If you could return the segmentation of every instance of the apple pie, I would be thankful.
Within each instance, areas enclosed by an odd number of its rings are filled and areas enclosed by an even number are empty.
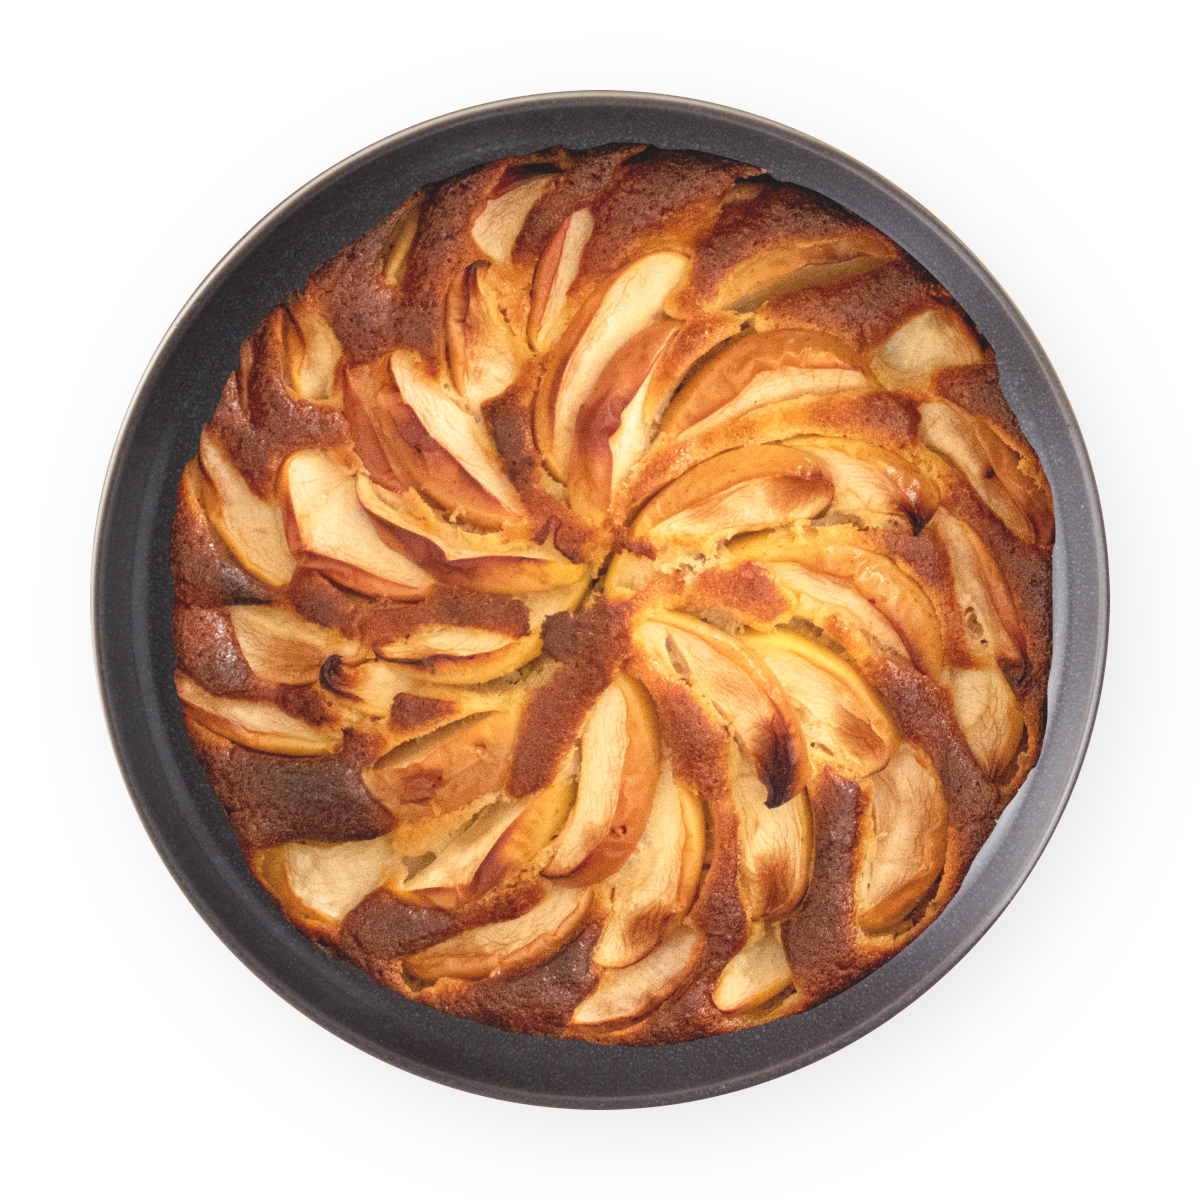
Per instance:
[[[673,1042],[745,1028],[813,1007],[886,962],[937,919],[1040,752],[1051,644],[1052,496],[1038,459],[1002,396],[993,352],[947,291],[885,235],[825,197],[726,159],[635,144],[509,157],[423,189],[318,270],[250,336],[180,481],[172,542],[178,694],[195,751],[256,876],[297,930],[408,999],[509,1030],[635,1046]]]

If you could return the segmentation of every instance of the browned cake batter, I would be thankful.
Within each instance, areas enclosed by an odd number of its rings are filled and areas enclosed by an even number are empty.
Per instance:
[[[713,156],[626,145],[507,158],[425,189],[319,269],[249,339],[180,482],[172,546],[179,693],[195,749],[256,874],[297,929],[409,998],[508,1029],[626,1044],[671,1042],[746,1027],[816,1005],[886,961],[937,918],[1040,752],[1050,651],[1052,501],[1043,470],[1001,395],[993,353],[944,289],[881,233],[822,196]]]

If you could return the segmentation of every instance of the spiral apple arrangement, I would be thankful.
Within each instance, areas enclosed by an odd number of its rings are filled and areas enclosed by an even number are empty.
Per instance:
[[[178,690],[192,742],[256,875],[295,927],[407,997],[512,1030],[633,1044],[670,1042],[746,1027],[810,1007],[861,978],[911,941],[943,910],[1041,748],[1050,647],[1051,491],[1001,393],[993,354],[943,288],[878,231],[823,197],[729,160],[634,145],[507,158],[424,190],[318,270],[248,341],[180,482],[172,545]]]

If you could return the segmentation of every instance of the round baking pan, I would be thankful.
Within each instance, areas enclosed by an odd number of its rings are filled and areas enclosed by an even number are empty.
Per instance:
[[[855,1040],[906,1006],[950,969],[995,921],[1032,869],[1061,815],[1086,750],[1101,687],[1107,630],[1107,574],[1102,519],[1093,477],[1076,422],[1051,365],[1014,305],[971,253],[928,212],[876,173],[812,138],[764,119],[705,103],[663,96],[602,92],[553,94],[509,100],[455,113],[392,136],[356,154],[299,190],[246,235],[200,286],[166,335],[138,388],[113,456],[99,520],[95,555],[94,610],[97,664],[112,737],[130,792],[154,843],[183,891],[226,944],[277,993],[331,1031],[400,1068],[468,1091],[531,1104],[607,1108],[668,1104],[731,1091],[795,1070]],[[176,483],[246,339],[268,310],[336,251],[382,219],[415,188],[500,157],[560,144],[575,149],[629,141],[708,152],[761,166],[780,179],[818,190],[871,222],[910,253],[950,290],[995,350],[1004,394],[1039,454],[1054,492],[1058,525],[1054,561],[1054,647],[1047,732],[1040,760],[986,843],[954,901],[917,941],[859,983],[815,1008],[750,1030],[655,1048],[627,1048],[509,1033],[407,1001],[326,953],[290,926],[246,867],[230,826],[192,752],[174,689],[168,549]]]

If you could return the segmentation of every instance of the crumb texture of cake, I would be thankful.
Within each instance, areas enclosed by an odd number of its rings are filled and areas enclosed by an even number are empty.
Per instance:
[[[1052,495],[1037,456],[1005,401],[993,352],[947,290],[879,231],[823,196],[731,160],[639,144],[509,157],[423,189],[318,270],[249,337],[180,482],[172,541],[178,694],[195,751],[257,877],[296,928],[408,999],[513,1031],[626,1045],[662,1044],[743,1029],[810,1008],[865,977],[936,921],[1040,753],[1051,650]]]

